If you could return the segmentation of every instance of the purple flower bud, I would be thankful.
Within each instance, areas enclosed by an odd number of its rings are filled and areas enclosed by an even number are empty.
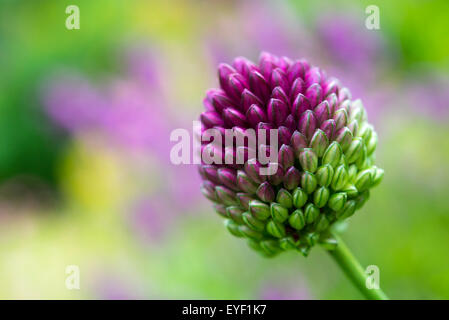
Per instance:
[[[305,85],[304,80],[301,78],[297,78],[293,83],[291,87],[290,92],[291,101],[293,102],[296,98],[298,94],[302,94],[304,93],[306,88]]]
[[[324,100],[314,109],[314,112],[317,119],[318,124],[320,124],[332,117],[331,116],[330,107],[328,101]]]
[[[236,73],[236,71],[234,68],[227,64],[223,63],[221,63],[218,68],[218,75],[220,86],[222,89],[226,91],[228,83],[228,79],[231,74]]]
[[[260,200],[264,201],[265,202],[270,202],[274,201],[275,197],[275,193],[273,188],[268,181],[264,182],[265,183],[260,184],[259,188],[258,188],[256,193]]]
[[[202,183],[201,190],[202,193],[205,197],[214,202],[218,201],[215,191],[215,186],[211,183],[212,182],[206,181]]]
[[[260,56],[259,61],[260,70],[263,76],[268,79],[273,71],[276,67],[277,57],[271,54],[266,52],[262,52]]]
[[[246,127],[247,125],[246,119],[248,119],[242,113],[235,109],[231,108],[226,108],[223,112],[223,117],[225,121],[226,124],[230,127],[238,126],[242,127]]]
[[[259,97],[262,101],[266,101],[270,96],[271,92],[269,84],[267,82],[264,77],[260,73],[256,71],[252,71],[250,74],[249,81],[251,92],[252,92]]]
[[[239,189],[237,185],[237,175],[235,170],[227,168],[221,168],[216,172],[218,172],[218,176],[222,184],[231,189],[231,190],[238,191]]]
[[[257,68],[255,64],[251,61],[244,57],[238,57],[234,59],[233,63],[233,67],[241,74],[247,79],[249,78],[249,73],[253,70],[257,70]]]
[[[229,76],[228,82],[227,89],[225,90],[234,101],[239,102],[240,102],[242,93],[244,90],[248,88],[248,85],[245,79],[242,75],[238,73],[234,73]]]
[[[296,188],[299,184],[301,177],[299,170],[294,167],[290,167],[285,173],[283,183],[284,181],[284,187],[288,190],[292,190]]]
[[[207,99],[209,100],[213,107],[215,111],[219,114],[221,114],[224,109],[230,107],[234,106],[234,104],[231,99],[229,99],[224,91],[215,89],[214,89],[207,91]]]
[[[326,101],[328,101],[330,109],[331,114],[332,114],[336,111],[337,107],[338,101],[337,97],[335,93],[331,93],[326,99]]]
[[[257,160],[255,159],[250,159],[245,163],[244,167],[245,171],[250,178],[255,182],[257,183],[261,183],[265,181],[266,180],[266,176],[260,175],[260,170],[261,166]]]
[[[286,119],[285,121],[285,125],[283,125],[287,128],[292,132],[296,130],[296,122],[294,116],[291,114],[289,114]],[[280,126],[279,128],[283,127],[284,126]],[[291,137],[291,132],[290,135]]]
[[[220,215],[224,217],[227,217],[226,206],[221,204],[214,204],[213,206],[216,212]]]
[[[217,186],[215,189],[218,200],[222,203],[226,205],[238,205],[238,200],[235,193],[229,189],[225,187],[221,186]]]
[[[292,133],[290,129],[284,126],[280,126],[278,129],[278,133],[279,143],[280,145],[285,144],[287,145],[290,144],[290,140],[292,135]]]
[[[288,106],[282,101],[277,99],[271,99],[268,103],[267,112],[269,121],[277,126],[279,126],[283,124],[289,112]]]
[[[320,84],[321,82],[321,73],[318,67],[312,67],[311,69],[306,72],[305,79],[306,86],[309,87],[313,85],[314,84]]]
[[[255,104],[259,106],[263,106],[263,102],[255,95],[250,91],[248,89],[244,89],[241,96],[241,104],[244,111],[246,112],[251,105]]]
[[[221,182],[218,176],[218,169],[216,166],[212,165],[202,165],[201,168],[202,175],[212,182],[216,184],[220,184]]]
[[[298,120],[305,111],[310,109],[311,107],[309,100],[302,94],[301,93],[296,96],[296,97],[292,104],[292,113]]]
[[[324,95],[324,97],[328,97],[330,94],[335,93],[333,94],[338,94],[339,88],[339,82],[337,79],[333,78],[327,80],[323,87]]]
[[[346,127],[344,127],[337,131],[335,139],[340,145],[344,153],[348,149],[352,141],[353,137],[351,131]]]
[[[248,108],[246,115],[246,117],[253,128],[257,128],[258,123],[262,122],[266,122],[267,120],[264,110],[254,103],[253,105]]]
[[[316,119],[312,111],[310,110],[306,110],[301,116],[299,120],[299,126],[298,124],[299,131],[303,134],[309,139],[311,138],[316,128]]]
[[[294,165],[294,153],[293,149],[289,146],[285,144],[283,144],[280,149],[278,154],[279,164],[281,164],[283,168],[288,169],[292,166]]]
[[[322,98],[322,90],[321,86],[317,83],[315,83],[310,86],[310,88],[309,86],[305,92],[305,96],[310,102],[311,107],[314,108],[321,102]]]
[[[202,123],[206,128],[210,128],[216,126],[223,126],[224,124],[224,122],[221,116],[217,113],[213,111],[206,111],[201,114],[200,119]]]
[[[343,88],[339,90],[338,95],[338,102],[341,103],[345,100],[351,100],[352,98],[352,96],[350,92],[347,88]]]
[[[288,69],[287,74],[288,80],[291,84],[295,79],[300,78],[304,79],[306,73],[310,67],[308,63],[303,60],[301,60],[294,62]]]
[[[325,133],[329,140],[331,140],[333,139],[336,125],[335,124],[335,120],[331,119],[325,121],[321,124],[320,129]]]
[[[285,73],[282,69],[278,68],[274,69],[271,75],[271,86],[274,90],[275,87],[281,87],[284,91],[284,92],[288,93],[289,89],[289,85],[286,74]]]
[[[276,173],[275,171],[275,174],[271,175],[268,176],[268,180],[272,186],[277,186],[283,182],[284,176],[284,171],[282,166],[278,164]]]
[[[282,101],[286,104],[289,105],[290,103],[290,101],[287,95],[283,89],[279,86],[278,86],[274,88],[272,92],[272,98],[277,99]]]
[[[291,137],[291,141],[290,143],[293,149],[296,156],[300,156],[299,155],[302,150],[308,146],[307,138],[304,135],[298,131],[294,131]]]

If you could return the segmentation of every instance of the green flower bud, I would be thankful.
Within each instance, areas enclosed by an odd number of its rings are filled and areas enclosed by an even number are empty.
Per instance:
[[[373,127],[369,124],[366,122],[362,124],[358,132],[358,136],[362,138],[365,141],[366,145],[369,141],[372,135],[373,131]]]
[[[239,232],[244,236],[248,238],[256,240],[260,240],[263,238],[263,234],[254,230],[250,228],[246,225],[240,225],[239,227],[238,225]]]
[[[314,193],[314,197],[313,200],[316,207],[321,208],[325,206],[329,198],[330,193],[328,188],[321,186],[323,187],[318,188]]]
[[[303,244],[298,247],[298,249],[304,257],[307,257],[310,251],[311,247],[307,245]]]
[[[288,209],[284,208],[284,207],[277,203],[271,203],[271,215],[273,219],[274,220],[281,223],[285,221],[288,217]]]
[[[293,198],[290,192],[283,188],[279,190],[276,199],[276,201],[284,207],[288,209],[292,208],[293,204]]]
[[[367,159],[368,161],[367,154],[367,149],[365,145],[363,145],[361,154],[358,159],[357,159],[355,163],[357,167],[359,170],[363,170],[367,165]]]
[[[347,194],[344,192],[337,192],[330,196],[328,203],[329,208],[335,211],[339,211],[342,210],[347,200]]]
[[[271,235],[274,237],[279,238],[285,237],[286,233],[285,228],[283,224],[275,221],[274,220],[270,220],[267,224],[266,227],[266,231]]]
[[[357,196],[358,195],[358,191],[356,187],[352,184],[349,184],[349,183],[341,190],[347,194],[348,198],[353,198]]]
[[[373,181],[371,187],[377,186],[381,181],[383,178],[384,174],[384,170],[376,167],[374,167],[374,174]]]
[[[364,108],[362,103],[360,99],[356,99],[352,104],[350,110],[349,118],[349,122],[356,120],[358,123],[362,122],[365,116],[364,115]]]
[[[338,211],[336,215],[337,219],[342,220],[347,218],[353,215],[355,211],[356,207],[356,203],[354,200],[350,200],[346,202],[342,210]]]
[[[260,220],[265,220],[269,218],[270,216],[270,207],[266,204],[258,200],[251,200],[249,204],[251,214],[256,218]]]
[[[260,242],[256,240],[249,238],[247,238],[247,242],[250,248],[251,248],[256,251],[261,252],[263,252],[263,250],[260,246]]]
[[[323,155],[327,148],[329,143],[329,140],[325,133],[321,129],[317,129],[314,134],[312,138],[310,143],[310,147],[314,150],[315,154],[319,157],[323,156]]]
[[[363,140],[361,138],[357,137],[355,138],[354,138],[345,154],[347,162],[350,164],[354,162],[361,156],[364,144]]]
[[[356,165],[354,164],[353,164],[348,167],[348,181],[350,182],[354,182],[358,172],[358,169]]]
[[[341,147],[338,142],[334,141],[329,146],[326,150],[323,156],[322,160],[322,164],[329,164],[334,168],[339,164],[342,153],[342,151]]]
[[[313,223],[316,220],[320,213],[319,209],[311,203],[310,203],[306,205],[304,212],[306,223],[309,224]]]
[[[362,193],[356,198],[355,197],[356,205],[356,210],[357,210],[363,207],[363,206],[369,198],[370,192],[369,194],[369,190],[367,190]]]
[[[312,232],[308,233],[304,236],[304,238],[305,242],[310,246],[314,246],[317,242],[319,239],[319,234]]]
[[[240,231],[239,229],[239,225],[236,224],[236,223],[229,219],[226,219],[224,222],[225,226],[229,231],[231,234],[237,237],[241,237],[243,236]]]
[[[279,244],[280,246],[283,250],[287,250],[296,249],[297,245],[297,244],[293,238],[294,237],[289,236],[287,237],[285,237],[279,240]]]
[[[268,256],[273,256],[280,252],[280,248],[278,242],[274,240],[264,240],[260,242],[260,246],[263,250]]]
[[[375,132],[373,132],[370,139],[367,144],[367,153],[369,157],[375,150],[377,146],[378,138],[377,133]]]
[[[303,169],[303,171],[315,172],[317,170],[318,162],[318,158],[313,149],[309,148],[305,148],[300,153],[299,157],[299,161]]]
[[[323,214],[319,216],[316,223],[315,229],[317,232],[321,232],[325,230],[329,227],[329,223],[330,224],[328,220],[324,214]]]
[[[313,173],[308,172],[304,172],[301,178],[301,184],[302,188],[305,192],[309,194],[313,192],[316,189],[317,185],[317,180]]]
[[[334,171],[333,167],[329,164],[325,164],[319,168],[318,169],[315,175],[317,179],[318,184],[322,186],[327,187],[331,184],[334,172]]]
[[[288,220],[289,220],[289,222],[290,226],[297,230],[301,230],[305,225],[305,218],[303,213],[302,210],[298,209],[291,214]]]
[[[248,212],[244,212],[242,215],[243,220],[248,227],[255,231],[262,232],[264,231],[265,226],[264,222],[261,221],[255,218]]]
[[[367,169],[358,173],[354,184],[358,191],[361,192],[367,190],[372,185],[373,181],[373,172],[371,169]]]
[[[300,208],[303,207],[306,202],[308,197],[306,192],[305,192],[300,188],[296,188],[294,192],[293,193],[293,204],[296,208]]]
[[[238,206],[231,206],[226,208],[226,213],[227,217],[228,217],[238,224],[243,224],[243,222],[244,222],[242,218],[243,210]]]
[[[348,173],[344,165],[340,165],[340,166],[336,168],[331,185],[332,189],[336,190],[336,191],[340,190],[345,186],[348,181]]]
[[[357,121],[355,120],[351,122],[347,125],[347,126],[351,132],[353,137],[357,135],[359,126]]]

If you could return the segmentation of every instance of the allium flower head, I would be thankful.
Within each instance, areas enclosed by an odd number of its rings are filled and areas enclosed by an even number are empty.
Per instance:
[[[374,153],[377,142],[377,134],[368,122],[365,110],[360,100],[353,101],[349,90],[341,85],[337,79],[327,76],[324,71],[304,60],[293,61],[262,52],[258,65],[242,57],[235,59],[232,65],[220,64],[218,72],[220,88],[209,90],[204,101],[206,111],[201,114],[203,152],[217,156],[224,161],[217,163],[201,163],[199,170],[203,180],[202,193],[214,203],[215,210],[225,218],[225,225],[232,235],[247,239],[251,247],[267,256],[272,256],[284,250],[298,250],[306,256],[315,243],[332,245],[329,229],[334,223],[347,219],[366,202],[369,196],[369,189],[378,184],[383,177],[383,170],[374,166]],[[277,129],[278,135],[276,169],[274,174],[262,175],[259,169],[273,164],[261,164],[258,157],[266,141],[261,136],[262,129]],[[256,130],[256,150],[252,153],[248,138],[243,146],[216,145],[205,132],[212,128],[224,137],[226,129],[232,129],[236,137],[252,129]],[[235,160],[237,154],[243,154],[243,163],[225,161],[230,158]],[[271,143],[264,149],[273,152]]]

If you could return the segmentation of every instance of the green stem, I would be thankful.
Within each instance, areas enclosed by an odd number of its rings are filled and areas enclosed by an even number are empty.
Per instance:
[[[346,274],[353,283],[367,299],[372,300],[388,300],[388,298],[385,294],[381,289],[371,289],[367,288],[366,284],[366,280],[368,276],[363,268],[340,237],[335,234],[332,235],[337,239],[338,243],[337,247],[333,250],[328,250],[329,254],[334,258],[337,263]]]

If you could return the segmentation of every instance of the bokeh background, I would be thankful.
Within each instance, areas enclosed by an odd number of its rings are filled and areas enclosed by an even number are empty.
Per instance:
[[[191,121],[198,118],[206,88],[216,86],[216,65],[242,55],[256,61],[262,50],[297,58],[303,57],[341,79],[356,97],[361,97],[380,136],[376,161],[386,172],[383,183],[372,192],[370,201],[353,217],[344,237],[364,265],[378,264],[382,289],[395,299],[449,299],[449,40],[449,3],[445,1],[325,1],[201,0],[141,1],[122,0],[21,1],[3,0],[0,4],[0,298],[113,299],[131,298],[168,299],[172,298],[215,299],[338,299],[362,298],[324,251],[316,247],[307,259],[292,251],[273,259],[263,258],[229,235],[207,201],[200,195],[198,173],[194,166],[172,166],[169,161],[169,132],[175,128],[191,128]],[[65,8],[73,3],[80,7],[80,30],[65,29]],[[372,3],[380,8],[380,30],[365,29],[366,7]],[[67,265],[80,267],[80,290],[68,290],[65,285]]]

